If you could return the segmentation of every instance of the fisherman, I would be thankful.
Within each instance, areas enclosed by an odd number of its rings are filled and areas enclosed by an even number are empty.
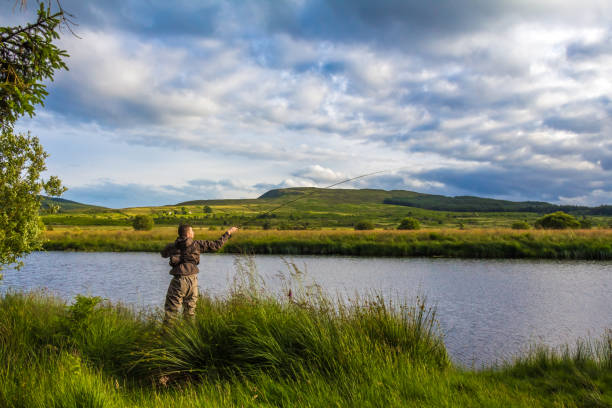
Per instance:
[[[173,276],[168,289],[164,306],[165,312],[164,323],[168,324],[173,321],[182,305],[184,318],[193,319],[195,315],[195,309],[198,296],[198,286],[197,275],[199,271],[198,266],[200,259],[200,253],[218,251],[238,228],[234,226],[228,230],[217,240],[194,240],[194,230],[189,224],[181,224],[178,228],[178,237],[174,242],[167,245],[161,252],[161,257],[170,258],[169,263],[172,268],[169,273]]]

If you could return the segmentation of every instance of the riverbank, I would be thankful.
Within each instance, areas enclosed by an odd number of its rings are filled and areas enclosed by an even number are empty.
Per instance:
[[[335,230],[282,231],[270,230],[239,230],[221,251],[229,253],[303,255],[393,256],[440,257],[502,259],[506,258],[587,260],[612,260],[612,229],[582,230],[535,230],[523,231],[508,229],[429,229],[414,231],[380,230],[369,231]],[[43,246],[47,250],[82,251],[133,251],[156,252],[161,250],[165,244],[174,240],[176,235],[175,228],[159,228],[146,232],[122,228],[109,229],[99,228],[57,228],[46,232],[47,241]],[[217,239],[223,232],[196,228],[196,239]]]
[[[98,298],[78,297],[72,305],[40,293],[3,295],[0,300],[0,406],[91,406],[102,407],[173,406],[180,407],[203,406],[453,406],[575,407],[592,406],[612,406],[612,338],[582,343],[573,351],[556,352],[542,348],[511,363],[478,371],[468,370],[451,364],[436,324],[435,312],[421,301],[414,305],[392,305],[380,298],[363,299],[348,305],[335,303],[323,295],[295,290],[291,296],[275,297],[260,292],[247,277],[224,298],[200,298],[195,323],[178,323],[170,330],[162,331],[159,313],[138,313],[131,309],[102,302]]]

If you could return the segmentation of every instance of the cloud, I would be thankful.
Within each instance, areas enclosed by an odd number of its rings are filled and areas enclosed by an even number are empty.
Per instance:
[[[347,178],[343,173],[333,171],[332,169],[326,168],[319,165],[312,165],[305,168],[297,170],[293,174],[294,176],[309,179],[316,183],[327,182],[336,182],[341,180]]]
[[[208,199],[239,198],[246,193],[254,194],[260,191],[256,187],[227,180],[192,179],[180,183],[169,185],[154,185],[138,183],[124,183],[106,180],[86,185],[70,187],[63,197],[72,200],[88,204],[102,205],[114,208],[161,205],[170,205],[184,201]]]
[[[566,130],[575,133],[597,133],[601,131],[602,125],[600,119],[592,116],[580,117],[563,117],[558,116],[554,117],[551,117],[544,120],[545,125],[558,130]]]
[[[122,184],[109,181],[81,186],[72,187],[62,196],[64,198],[87,204],[98,205],[114,208],[123,208],[133,206],[164,205],[175,202],[174,198],[172,194],[156,186],[152,186],[142,185],[134,183]]]
[[[612,3],[595,0],[580,2],[497,2],[474,0],[432,2],[387,0],[374,3],[367,1],[187,2],[86,2],[67,0],[61,3],[77,17],[80,39],[64,34],[60,45],[68,50],[70,71],[59,73],[49,89],[43,125],[36,130],[47,140],[57,139],[60,131],[74,136],[61,138],[77,155],[101,155],[100,151],[88,152],[92,138],[104,138],[110,162],[120,164],[135,183],[134,188],[157,203],[174,196],[252,196],[270,186],[303,186],[334,182],[347,176],[418,161],[413,170],[356,182],[354,186],[405,188],[428,192],[478,194],[557,201],[571,197],[594,201],[612,188],[605,180],[610,177],[612,148],[609,136],[612,129],[610,24],[607,20]],[[172,158],[198,153],[223,172],[199,181],[186,181],[175,188],[148,173],[153,162],[159,174],[177,170],[160,158],[165,150]],[[141,202],[137,195],[131,196],[123,184],[91,185],[92,191],[80,180],[76,191],[104,201],[95,191],[108,190],[109,203]],[[68,164],[51,162],[54,168],[66,168]],[[226,180],[243,180],[234,185]],[[594,196],[595,188],[605,192]]]

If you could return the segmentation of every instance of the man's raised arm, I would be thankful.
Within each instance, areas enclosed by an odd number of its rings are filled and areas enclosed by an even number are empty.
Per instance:
[[[218,250],[224,245],[234,232],[239,229],[236,227],[232,227],[224,233],[219,239],[215,240],[200,240],[194,241],[199,247],[200,252],[213,252]]]

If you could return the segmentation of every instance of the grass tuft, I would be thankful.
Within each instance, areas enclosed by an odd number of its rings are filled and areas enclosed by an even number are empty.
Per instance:
[[[169,328],[161,326],[161,313],[142,313],[121,305],[113,305],[99,298],[78,296],[71,305],[44,292],[26,293],[9,292],[0,297],[0,406],[12,407],[265,406],[423,406],[612,407],[612,332],[600,340],[582,341],[571,347],[556,349],[536,347],[529,353],[501,366],[472,371],[451,365],[436,322],[435,309],[427,306],[425,299],[419,299],[413,304],[398,303],[373,295],[351,300],[331,299],[315,285],[304,285],[301,270],[288,263],[291,272],[281,293],[270,294],[248,259],[238,258],[238,279],[225,297],[204,296],[199,300],[195,322],[181,321]]]

